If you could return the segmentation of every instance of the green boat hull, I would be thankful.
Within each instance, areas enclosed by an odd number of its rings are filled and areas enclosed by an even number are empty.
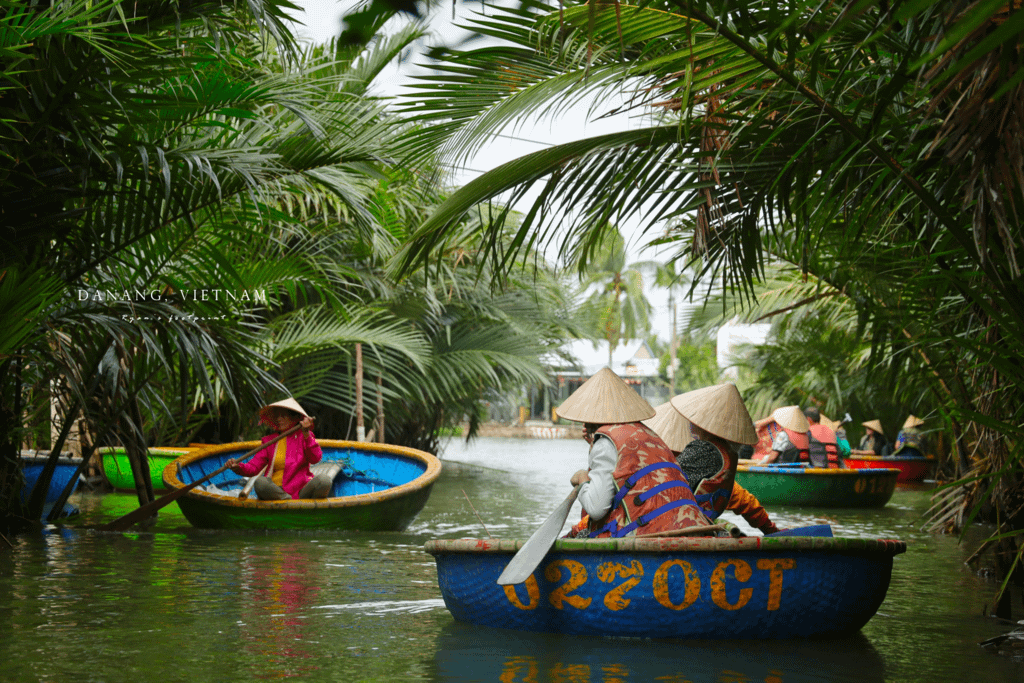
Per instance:
[[[735,481],[766,505],[786,505],[816,507],[847,508],[884,507],[895,492],[899,469],[826,469],[795,467],[750,467],[740,466],[737,470]]]
[[[215,529],[309,529],[332,530],[399,531],[408,527],[427,502],[434,482],[440,474],[441,463],[435,456],[413,449],[390,445],[319,439],[326,463],[343,458],[356,470],[378,472],[379,479],[371,478],[358,481],[359,477],[343,473],[336,477],[331,496],[323,499],[281,500],[270,501],[239,497],[236,488],[243,481],[229,471],[220,474],[210,480],[222,493],[194,488],[176,500],[189,523],[198,528]],[[258,441],[208,447],[178,458],[164,469],[164,480],[170,491],[180,489],[203,474],[217,469],[230,457],[235,457],[258,446]]]
[[[398,531],[406,529],[426,503],[431,491],[431,484],[402,499],[345,507],[297,508],[293,505],[276,506],[283,509],[249,508],[237,508],[206,500],[186,496],[178,499],[179,506],[189,523],[197,528],[218,529],[268,529],[295,530],[308,529],[382,531]]]
[[[134,478],[124,447],[99,448],[102,475],[107,482],[114,490],[124,492],[135,492]],[[148,459],[151,479],[154,491],[166,491],[162,474],[167,465],[179,457],[195,449],[179,448],[155,448],[148,448]]]

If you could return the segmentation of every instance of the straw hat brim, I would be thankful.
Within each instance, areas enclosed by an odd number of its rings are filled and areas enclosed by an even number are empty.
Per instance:
[[[679,413],[693,424],[709,433],[731,442],[743,444],[756,444],[758,440],[757,432],[736,386],[731,383],[723,383],[678,395],[672,398],[670,402]]]
[[[884,432],[881,424],[879,420],[875,419],[862,423],[862,426],[869,428],[878,433],[884,436]]]
[[[787,406],[776,409],[772,414],[773,419],[781,426],[794,432],[801,433],[806,433],[809,429],[810,425],[803,413],[798,406]]]
[[[598,424],[613,424],[639,422],[652,418],[656,414],[654,408],[621,378],[606,366],[586,381],[569,396],[555,411],[559,417],[578,422]]]
[[[305,417],[310,417],[296,400],[292,398],[288,398],[283,400],[263,406],[260,410],[260,416],[265,417],[269,411],[275,408],[284,408],[295,412]]]
[[[831,419],[821,414],[819,422],[835,432],[840,428],[841,424],[840,422]]]
[[[659,436],[672,451],[680,453],[693,439],[690,429],[690,422],[677,411],[669,401],[655,408],[656,415],[652,418],[642,422]]]
[[[922,425],[924,422],[924,420],[915,416],[911,414],[905,421],[903,425],[903,429],[913,428]]]

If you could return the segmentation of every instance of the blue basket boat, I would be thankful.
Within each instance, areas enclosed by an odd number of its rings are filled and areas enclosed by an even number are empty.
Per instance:
[[[251,491],[248,498],[238,498],[246,479],[227,470],[210,479],[208,485],[196,487],[175,500],[191,525],[199,528],[232,529],[316,529],[394,531],[404,530],[422,509],[441,470],[440,460],[429,453],[396,445],[317,439],[324,454],[320,464],[313,466],[314,472],[327,471],[334,477],[333,489],[325,499],[259,501]],[[169,491],[177,490],[222,467],[229,458],[239,456],[259,446],[259,442],[242,442],[204,447],[180,457],[167,465],[163,472],[163,481]]]
[[[58,457],[57,462],[46,493],[45,502],[42,518],[47,519],[51,509],[67,485],[74,479],[71,493],[75,492],[79,484],[78,470],[81,459],[72,458],[70,453],[61,453]],[[50,456],[47,451],[23,452],[19,456],[24,478],[24,483],[20,494],[22,503],[26,503]],[[79,508],[66,502],[58,517],[68,517],[80,513]]]
[[[514,540],[433,540],[424,549],[435,557],[440,589],[447,608],[457,621],[484,626],[530,631],[653,638],[711,639],[760,639],[835,636],[857,632],[876,613],[888,590],[894,556],[907,550],[902,541],[817,537],[681,538],[628,537],[620,539],[559,539],[535,572],[521,585],[499,586],[496,579],[523,542]]]

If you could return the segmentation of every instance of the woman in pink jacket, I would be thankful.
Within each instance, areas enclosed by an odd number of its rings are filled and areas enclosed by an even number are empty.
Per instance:
[[[276,434],[268,434],[261,439],[265,442],[298,424],[303,428],[277,442],[274,446],[265,448],[243,464],[232,458],[227,463],[232,471],[243,476],[252,476],[262,472],[255,482],[254,489],[260,500],[281,500],[305,498],[325,498],[329,495],[333,482],[327,474],[313,476],[309,466],[322,460],[322,451],[310,429],[314,421],[294,399],[290,398],[260,408],[260,421],[275,430]]]

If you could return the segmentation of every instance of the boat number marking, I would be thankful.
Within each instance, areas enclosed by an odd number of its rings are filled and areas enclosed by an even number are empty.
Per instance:
[[[731,611],[737,610],[746,605],[752,596],[753,588],[742,588],[735,603],[729,603],[726,593],[726,571],[730,566],[734,566],[734,576],[737,581],[745,583],[752,577],[752,571],[749,563],[738,559],[732,559],[718,564],[713,572],[710,580],[712,600],[720,608]]]
[[[530,575],[524,583],[527,590],[528,600],[526,606],[522,603],[516,591],[516,585],[504,585],[504,591],[506,596],[510,603],[519,609],[524,610],[533,610],[539,605],[539,587],[536,579],[534,575]]]
[[[860,477],[855,481],[854,488],[856,493],[871,493],[869,494],[881,493],[884,491],[883,484],[880,482],[878,477],[875,477]]]
[[[685,609],[699,600],[702,587],[701,577],[689,562],[673,558],[661,564],[652,578],[652,593],[655,600],[664,607],[677,611]],[[566,605],[578,609],[585,609],[590,606],[592,599],[574,593],[588,582],[588,572],[584,565],[572,559],[559,559],[545,566],[544,577],[552,584],[561,583],[551,590],[548,600],[555,609],[563,610]],[[749,563],[741,559],[729,559],[717,564],[709,580],[712,602],[720,608],[731,611],[738,610],[747,605],[754,596],[754,589],[748,586],[740,589],[733,602],[729,601],[728,584],[735,582],[745,585],[753,576],[753,569]],[[603,603],[610,611],[624,610],[631,603],[626,593],[640,584],[644,574],[643,564],[634,559],[629,566],[615,562],[604,563],[597,568],[597,578],[603,583],[613,583],[618,579],[625,579],[604,595]],[[796,561],[790,558],[757,559],[755,569],[768,572],[768,590],[766,609],[772,611],[780,609],[785,570],[796,568]],[[532,575],[523,583],[528,601],[524,604],[516,585],[503,586],[508,601],[519,610],[534,610],[540,603],[540,590],[536,577]],[[672,592],[680,602],[673,602],[669,585],[678,587]],[[683,585],[683,595],[679,596],[678,585]]]
[[[682,610],[695,602],[699,596],[701,585],[700,577],[688,562],[681,560],[671,560],[662,564],[655,574],[653,584],[653,594],[658,603],[672,610]],[[669,596],[669,571],[676,566],[680,567],[683,573],[683,579],[685,587],[685,594],[682,602],[677,604],[672,602]]]
[[[563,602],[578,609],[584,609],[590,605],[592,599],[569,594],[584,584],[587,579],[587,571],[583,564],[577,561],[568,559],[554,561],[548,564],[545,570],[545,576],[548,581],[554,583],[560,579],[564,568],[569,574],[569,580],[552,590],[548,598],[551,605],[557,609],[563,609]]]
[[[630,604],[630,598],[624,598],[624,594],[639,583],[643,574],[643,565],[637,560],[633,560],[631,566],[627,567],[620,563],[604,563],[598,569],[598,579],[606,584],[614,581],[616,576],[628,579],[607,593],[604,598],[604,603],[609,610],[616,611],[622,610]]]

